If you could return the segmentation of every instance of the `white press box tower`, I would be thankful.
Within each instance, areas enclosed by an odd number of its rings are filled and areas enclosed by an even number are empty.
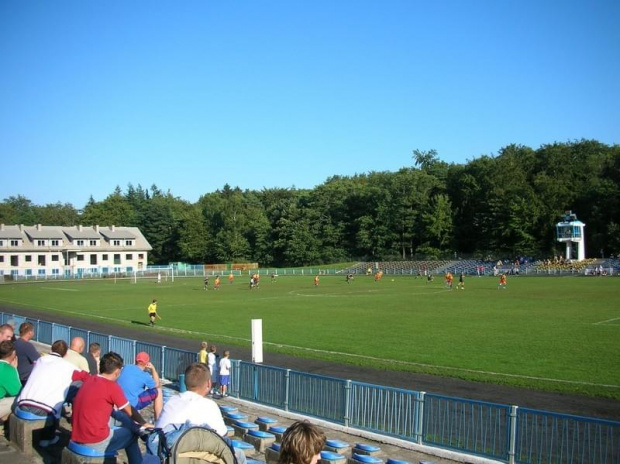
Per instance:
[[[567,211],[563,217],[562,221],[557,223],[556,226],[557,241],[565,243],[566,247],[565,259],[581,261],[585,259],[585,237],[584,230],[585,224],[577,219],[576,215],[571,212],[573,211]],[[576,258],[574,255],[574,247],[576,247]]]

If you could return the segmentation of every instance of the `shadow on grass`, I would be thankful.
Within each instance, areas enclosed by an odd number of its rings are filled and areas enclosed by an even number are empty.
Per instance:
[[[133,324],[145,326],[149,326],[151,325],[147,322],[138,321],[132,320],[131,323]]]

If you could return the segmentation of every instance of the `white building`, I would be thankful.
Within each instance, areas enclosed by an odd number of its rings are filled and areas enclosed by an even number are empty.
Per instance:
[[[153,249],[137,227],[100,227],[96,225],[92,227],[74,226],[70,227],[37,225],[33,226],[0,224],[0,275],[43,277],[50,276],[56,277],[91,276],[124,273],[132,273],[138,270],[146,269],[148,252]]]

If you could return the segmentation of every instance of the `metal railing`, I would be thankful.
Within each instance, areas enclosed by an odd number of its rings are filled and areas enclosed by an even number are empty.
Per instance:
[[[449,449],[517,464],[577,463],[582,464],[620,464],[620,422],[561,414],[388,387],[294,371],[235,360],[232,364],[230,394],[242,399],[314,417],[353,428],[395,437],[420,444]],[[59,338],[69,343],[72,337],[82,336],[87,344],[98,342],[103,352],[115,351],[127,360],[133,360],[137,352],[146,351],[163,378],[177,382],[187,366],[197,360],[197,353],[113,336],[6,313],[0,313],[0,323],[6,323],[10,318],[17,326],[26,320],[35,326],[35,340],[48,345]]]

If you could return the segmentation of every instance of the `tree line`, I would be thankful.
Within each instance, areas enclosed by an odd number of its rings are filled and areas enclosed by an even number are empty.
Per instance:
[[[225,185],[214,192],[202,195],[194,204],[157,188],[128,185],[124,192],[119,186],[105,199],[97,202],[91,197],[82,211],[69,204],[35,205],[22,195],[12,196],[0,203],[0,222],[7,224],[138,226],[153,248],[149,258],[155,263],[181,261],[195,263],[257,262],[264,266],[296,266],[360,260],[436,259],[450,256],[487,257],[552,256],[561,249],[555,240],[555,225],[566,210],[573,210],[586,225],[586,248],[589,257],[620,253],[620,145],[608,146],[592,139],[564,143],[554,143],[535,149],[520,145],[510,145],[501,149],[496,156],[481,156],[461,164],[441,162],[436,151],[413,150],[412,165],[393,172],[372,172],[350,176],[333,176],[314,189],[268,188],[258,191]]]

